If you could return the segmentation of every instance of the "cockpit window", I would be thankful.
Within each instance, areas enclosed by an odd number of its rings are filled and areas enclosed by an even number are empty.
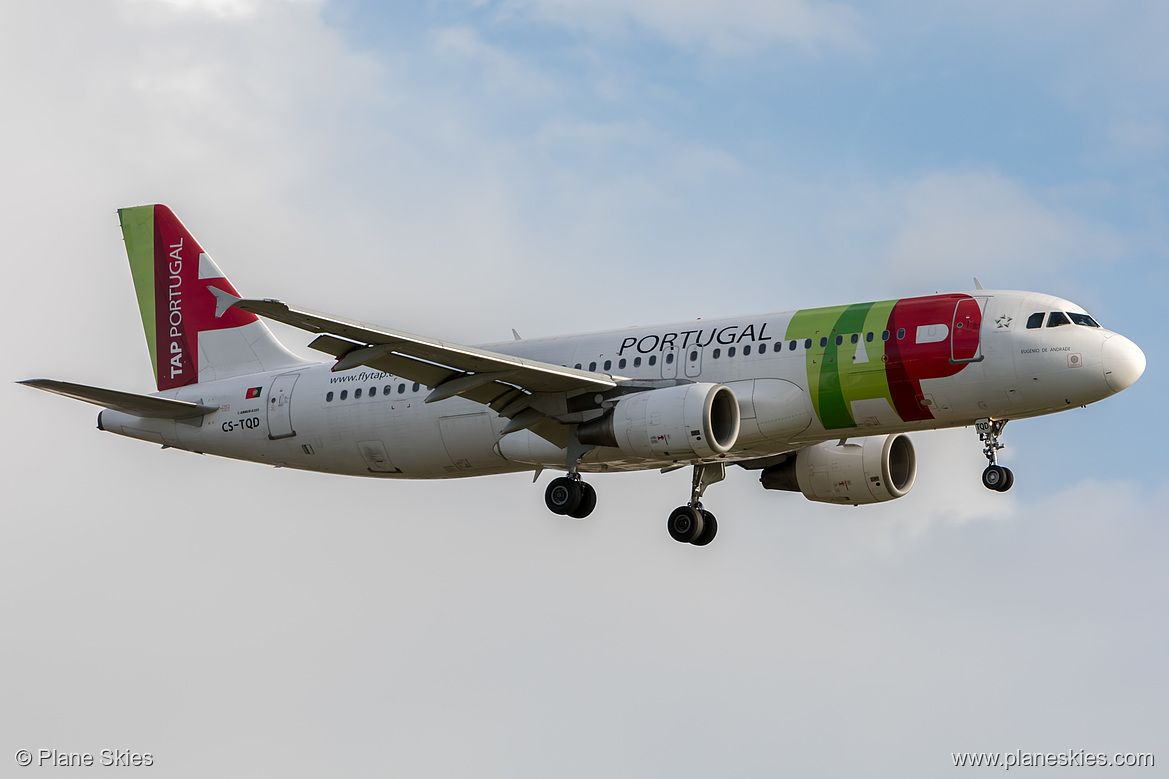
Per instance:
[[[1072,324],[1063,312],[1055,311],[1050,313],[1047,322],[1047,327],[1049,328]]]
[[[1092,317],[1087,314],[1072,312],[1068,312],[1068,315],[1073,323],[1073,324],[1083,326],[1099,328],[1100,326]]]
[[[1029,316],[1026,326],[1027,329],[1034,329],[1042,327],[1045,314],[1045,312],[1036,312]]]

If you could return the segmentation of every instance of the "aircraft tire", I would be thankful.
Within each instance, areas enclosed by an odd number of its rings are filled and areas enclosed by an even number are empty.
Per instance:
[[[668,521],[668,530],[672,538],[681,543],[692,543],[703,533],[703,517],[700,511],[689,506],[682,506],[675,509],[670,515]]]
[[[1005,478],[997,491],[1004,492],[1010,490],[1013,485],[1014,479],[1013,472],[1008,468],[1003,467],[1003,470],[1005,474]]]
[[[549,484],[545,494],[546,505],[551,512],[561,515],[569,515],[579,508],[584,497],[581,482],[567,477],[558,477]]]
[[[703,521],[703,529],[697,538],[690,542],[694,546],[704,546],[709,544],[714,538],[717,533],[718,527],[717,521],[714,515],[710,512],[705,510],[701,510]]]
[[[590,515],[596,506],[597,500],[597,494],[594,488],[589,484],[583,481],[578,483],[582,492],[582,498],[580,504],[574,511],[568,512],[568,516],[577,519],[583,519]]]
[[[990,465],[983,471],[982,478],[983,485],[988,489],[995,491],[1005,491],[1003,485],[1007,483],[1009,472],[1004,467],[996,465]]]

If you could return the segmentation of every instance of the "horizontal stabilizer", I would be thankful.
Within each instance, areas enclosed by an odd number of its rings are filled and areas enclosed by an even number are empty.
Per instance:
[[[185,419],[197,417],[219,410],[218,406],[208,406],[185,401],[119,391],[47,379],[29,379],[17,383],[83,401],[109,409],[145,418],[176,419]]]

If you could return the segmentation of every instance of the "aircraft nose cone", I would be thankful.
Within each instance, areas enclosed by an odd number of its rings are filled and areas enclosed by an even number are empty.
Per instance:
[[[1135,343],[1121,335],[1112,335],[1105,340],[1102,346],[1102,366],[1106,381],[1115,392],[1119,392],[1132,385],[1142,375],[1146,365],[1145,355]]]

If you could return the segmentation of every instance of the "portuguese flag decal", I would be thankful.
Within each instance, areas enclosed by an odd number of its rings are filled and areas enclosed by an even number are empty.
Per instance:
[[[262,387],[255,387],[247,389],[245,396],[246,399],[251,399],[260,397],[262,391]]]

